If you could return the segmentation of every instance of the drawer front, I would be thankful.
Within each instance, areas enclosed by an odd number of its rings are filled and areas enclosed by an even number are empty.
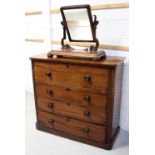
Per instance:
[[[34,77],[36,81],[44,82],[45,83],[50,85],[65,86],[69,86],[83,88],[94,89],[100,91],[107,91],[108,79],[108,69],[90,67],[71,65],[58,64],[35,62],[34,65],[34,71],[35,75]]]
[[[107,102],[107,96],[98,93],[94,93],[87,91],[83,91],[67,88],[51,86],[40,84],[36,84],[36,92],[37,96],[41,96],[46,98],[59,100],[62,101],[74,102],[75,103],[83,106],[87,106],[91,105],[94,106],[98,106],[104,109],[106,108]]]
[[[46,99],[42,97],[38,97],[37,99],[37,103],[40,110],[41,109],[48,112],[60,115],[82,120],[93,123],[99,124],[106,125],[106,113],[105,109],[95,106],[89,106],[85,107],[75,104],[67,102],[61,102],[59,101]]]
[[[106,128],[102,126],[96,125],[90,123],[86,123],[81,121],[79,121],[65,117],[61,117],[53,114],[51,114],[44,112],[38,111],[38,113],[39,123],[44,126],[67,133],[77,136],[89,139],[95,141],[103,143],[105,142],[105,136]]]

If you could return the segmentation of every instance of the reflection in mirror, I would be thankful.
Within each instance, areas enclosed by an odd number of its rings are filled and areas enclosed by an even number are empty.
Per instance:
[[[89,19],[88,13],[86,8],[82,8],[78,9],[74,9],[64,10],[64,14],[66,19],[67,24],[71,39],[74,40],[93,40],[92,35],[91,27]]]

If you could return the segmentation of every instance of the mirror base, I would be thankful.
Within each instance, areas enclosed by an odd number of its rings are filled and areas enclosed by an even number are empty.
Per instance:
[[[51,57],[57,56],[59,58],[74,58],[83,59],[94,60],[98,61],[96,60],[102,60],[106,58],[106,54],[105,51],[101,50],[102,51],[95,51],[87,52],[83,50],[68,50],[68,51],[65,49],[62,49],[58,50],[50,50],[52,51],[48,52],[47,56],[50,58]]]

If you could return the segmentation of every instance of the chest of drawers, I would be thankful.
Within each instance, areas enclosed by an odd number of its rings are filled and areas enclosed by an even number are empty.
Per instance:
[[[120,109],[121,89],[123,65],[124,58],[120,57],[108,57],[104,60],[100,61],[86,60],[73,59],[63,58],[48,58],[45,53],[37,56],[31,57],[32,65],[33,82],[35,99],[37,121],[36,124],[37,129],[54,134],[95,146],[106,149],[111,149],[113,145],[115,138],[119,131],[119,121]]]

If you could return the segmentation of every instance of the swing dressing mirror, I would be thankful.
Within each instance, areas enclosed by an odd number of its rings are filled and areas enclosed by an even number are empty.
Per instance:
[[[103,50],[101,51],[98,50],[99,44],[99,42],[97,38],[96,37],[96,30],[98,23],[96,15],[92,16],[91,9],[90,5],[86,4],[87,5],[83,5],[65,6],[61,7],[60,10],[62,16],[62,20],[61,24],[63,28],[63,36],[61,40],[61,50],[53,50],[48,53],[48,57],[53,57],[51,56],[55,55],[58,57],[81,58],[82,59],[91,59],[98,60],[102,59],[106,57],[105,53]],[[69,45],[69,43],[66,44],[66,40],[67,38],[69,42],[76,42],[91,43],[89,47],[83,50],[76,50]]]

